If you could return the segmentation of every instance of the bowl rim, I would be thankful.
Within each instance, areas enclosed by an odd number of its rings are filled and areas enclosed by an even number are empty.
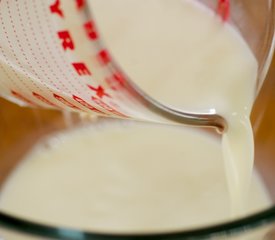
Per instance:
[[[4,229],[10,230],[39,237],[49,237],[53,239],[80,240],[85,240],[89,239],[94,240],[131,240],[146,239],[150,240],[161,239],[169,240],[190,239],[194,240],[203,239],[208,239],[217,236],[230,236],[248,232],[259,228],[262,226],[267,226],[275,223],[275,205],[274,205],[268,209],[255,214],[232,221],[227,222],[220,224],[183,231],[174,231],[163,233],[135,233],[131,234],[117,233],[90,232],[80,229],[66,228],[59,226],[46,225],[46,224],[30,221],[26,219],[14,216],[10,214],[0,211],[0,227]]]

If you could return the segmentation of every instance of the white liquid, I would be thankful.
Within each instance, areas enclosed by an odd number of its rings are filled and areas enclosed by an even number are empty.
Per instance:
[[[149,124],[114,124],[85,128],[56,136],[50,139],[47,144],[38,145],[13,174],[5,186],[0,201],[1,208],[11,213],[38,221],[83,229],[112,232],[161,232],[181,229],[187,229],[226,221],[229,217],[230,209],[230,202],[224,172],[220,142],[215,137],[188,129]],[[268,205],[268,198],[258,178],[254,175],[249,195],[250,201],[246,204],[245,213],[250,213],[258,211]]]
[[[130,77],[134,81],[151,96],[164,103],[185,110],[204,112],[211,109],[224,117],[228,123],[228,132],[223,135],[223,150],[225,166],[229,190],[232,202],[232,216],[241,214],[242,205],[245,201],[247,191],[250,181],[253,166],[254,152],[253,134],[250,124],[249,116],[253,102],[257,72],[257,63],[252,53],[238,32],[230,25],[221,21],[215,14],[196,1],[182,0],[108,0],[108,5],[100,0],[94,0],[90,2],[103,38],[114,57]]]
[[[257,67],[256,61],[250,50],[237,32],[227,24],[222,23],[213,13],[193,1],[165,0],[93,0],[91,2],[103,36],[107,45],[119,63],[131,78],[156,99],[182,109],[197,111],[207,111],[211,109],[224,116],[229,124],[228,132],[223,136],[222,147],[210,137],[193,131],[169,127],[139,125],[122,129],[111,126],[97,131],[80,130],[54,139],[51,148],[37,147],[13,175],[6,185],[1,198],[1,208],[19,215],[28,216],[33,219],[84,229],[108,231],[143,232],[171,230],[196,227],[227,220],[231,209],[234,215],[243,214],[261,209],[268,204],[268,199],[257,178],[253,176],[249,197],[250,201],[243,206],[249,187],[253,163],[253,138],[249,120],[249,115],[253,101]],[[224,174],[224,162],[226,167],[227,184]],[[227,193],[228,184],[230,199]]]

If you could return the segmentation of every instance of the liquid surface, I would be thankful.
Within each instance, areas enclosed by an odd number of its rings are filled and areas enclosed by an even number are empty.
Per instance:
[[[257,62],[251,51],[237,30],[227,23],[222,22],[216,14],[195,0],[108,0],[106,3],[100,0],[90,0],[90,5],[104,43],[114,58],[130,78],[151,96],[165,104],[184,110],[204,112],[212,109],[223,115],[234,112],[242,112],[246,106],[249,112],[254,99],[255,84],[257,73]]]
[[[162,232],[174,230],[181,230],[223,222],[229,219],[230,211],[230,204],[224,172],[220,142],[212,136],[189,129],[149,124],[107,123],[93,126],[54,136],[45,143],[38,145],[26,158],[9,179],[4,188],[0,200],[1,209],[13,214],[37,221],[83,229],[110,232]],[[259,179],[254,175],[249,194],[250,201],[246,203],[245,213],[250,214],[268,206],[269,200]]]

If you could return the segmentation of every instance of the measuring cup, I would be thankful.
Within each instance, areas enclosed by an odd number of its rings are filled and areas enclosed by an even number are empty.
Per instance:
[[[86,1],[73,1],[64,3],[59,0],[46,2],[44,1],[39,4],[30,4],[26,2],[6,1],[1,1],[1,28],[3,33],[0,37],[1,69],[0,74],[1,94],[4,98],[20,104],[35,107],[43,107],[64,110],[93,113],[104,116],[160,122],[178,122],[186,124],[224,128],[225,121],[212,110],[193,113],[171,107],[152,98],[129,79],[123,69],[119,68],[115,61],[105,47],[93,17]],[[259,90],[264,78],[272,50],[272,39],[274,27],[273,14],[268,14],[266,18],[252,18],[242,14],[240,9],[249,7],[250,3],[242,3],[233,1],[231,5],[232,20],[250,46],[259,62]],[[221,15],[221,21],[229,21],[230,1],[201,1],[211,8],[217,9],[217,13]],[[14,14],[14,10],[20,12],[20,14]]]

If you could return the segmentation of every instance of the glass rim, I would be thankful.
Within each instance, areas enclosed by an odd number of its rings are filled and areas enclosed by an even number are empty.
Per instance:
[[[91,231],[48,225],[31,221],[5,213],[0,210],[0,227],[13,230],[26,234],[42,237],[49,237],[52,239],[77,240],[84,240],[88,239],[95,240],[115,240],[119,239],[124,240],[146,239],[150,240],[157,239],[175,240],[182,239],[188,239],[192,238],[193,240],[200,239],[207,239],[208,237],[233,235],[255,229],[264,225],[275,223],[275,204],[273,206],[263,211],[232,221],[227,222],[220,224],[216,224],[205,227],[181,231],[180,230],[160,233],[132,233],[134,234],[126,233],[108,233],[93,231]]]
[[[257,92],[258,94],[263,84],[264,80],[266,76],[274,54],[275,44],[275,0],[270,0],[270,14],[266,15],[269,23],[267,28],[265,43],[262,49],[262,52],[266,53],[262,56],[261,62],[263,63],[259,68],[259,73],[257,87]]]

